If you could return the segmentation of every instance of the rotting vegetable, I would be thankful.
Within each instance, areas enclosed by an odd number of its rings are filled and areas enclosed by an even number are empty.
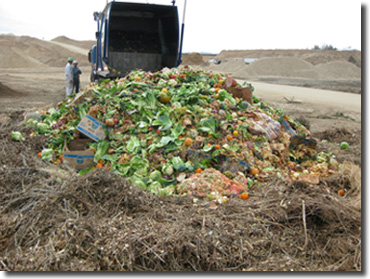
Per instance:
[[[11,134],[11,139],[14,141],[21,141],[25,140],[21,132],[16,131],[12,131]]]
[[[72,95],[41,116],[41,122],[33,118],[26,123],[34,127],[35,134],[43,134],[49,137],[47,145],[42,152],[42,159],[51,161],[63,154],[64,143],[83,136],[75,129],[86,113],[102,122],[106,131],[106,138],[89,144],[90,149],[95,151],[96,167],[104,166],[112,171],[128,178],[134,185],[159,195],[188,195],[223,200],[232,194],[239,195],[251,187],[274,176],[287,180],[303,179],[311,175],[326,176],[332,173],[333,166],[338,167],[338,163],[331,154],[323,155],[313,148],[302,143],[296,146],[291,147],[292,131],[304,138],[310,138],[310,132],[299,122],[283,114],[280,108],[275,109],[254,96],[252,104],[234,97],[226,89],[226,81],[228,75],[195,69],[186,66],[172,69],[166,68],[154,73],[137,70],[133,71],[123,78],[115,80],[106,80],[90,84],[78,95]],[[222,178],[214,183],[205,183],[206,177],[218,177],[222,174]],[[196,190],[192,190],[187,186],[189,181],[194,181]],[[81,171],[85,174],[95,167]],[[196,177],[201,179],[192,179],[197,171]]]

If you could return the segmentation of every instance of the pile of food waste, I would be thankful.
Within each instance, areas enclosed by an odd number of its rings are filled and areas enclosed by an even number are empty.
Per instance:
[[[79,94],[70,96],[53,108],[41,112],[41,119],[29,119],[26,124],[34,126],[34,133],[47,136],[47,143],[39,154],[41,159],[59,164],[61,169],[68,167],[63,157],[66,145],[78,139],[84,139],[92,158],[93,163],[90,167],[79,170],[79,174],[84,174],[96,168],[106,168],[127,178],[135,185],[158,195],[187,195],[221,201],[226,201],[231,195],[242,195],[251,187],[276,176],[284,180],[301,180],[318,185],[320,177],[328,176],[338,170],[339,165],[332,153],[318,152],[316,143],[305,126],[284,113],[280,108],[275,108],[253,96],[249,102],[230,93],[229,86],[231,77],[225,74],[205,71],[185,66],[171,69],[165,68],[155,73],[138,70],[131,71],[126,77],[115,80],[105,80],[90,84]],[[105,136],[95,139],[77,127],[86,116],[99,122]],[[233,87],[248,88],[253,92],[253,86],[246,82],[241,85],[233,81]]]

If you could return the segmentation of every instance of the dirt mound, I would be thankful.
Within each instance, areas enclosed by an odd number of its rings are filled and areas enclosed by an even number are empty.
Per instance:
[[[1,83],[0,84],[0,98],[2,97],[6,97],[8,98],[13,96],[17,96],[21,95],[20,93],[16,91]]]
[[[39,68],[45,66],[42,62],[25,53],[25,49],[31,52],[36,48],[34,46],[30,46],[27,41],[31,38],[22,37],[18,37],[9,35],[0,35],[0,52],[1,68],[34,68],[32,67]]]
[[[347,51],[325,50],[319,50],[297,49],[285,49],[283,50],[277,49],[273,50],[224,50],[214,58],[218,60],[225,61],[237,58],[253,58],[276,57],[291,57],[300,58],[314,65],[325,63],[332,61],[348,61],[352,55],[357,62],[357,64],[361,63],[361,51]]]
[[[204,60],[202,55],[199,53],[193,52],[195,53],[191,53],[184,56],[182,63],[182,65],[197,65],[206,66],[210,64]]]
[[[352,63],[356,64],[357,63],[361,63],[361,52],[359,51],[345,51],[323,50],[313,50],[311,51],[303,54],[299,57],[309,62],[314,65],[323,64],[335,61],[350,61],[351,58],[357,62],[352,62]]]
[[[315,66],[315,68],[318,72],[320,76],[321,79],[329,79],[327,80],[334,79],[361,79],[361,68],[358,67],[354,64],[350,62],[344,61],[334,61],[323,64],[319,64]]]
[[[216,70],[220,72],[227,72],[227,73],[231,72],[233,73],[244,68],[245,68],[246,64],[245,64],[243,59],[231,59],[231,60],[223,62],[217,65],[217,64],[210,63],[209,66],[210,69]]]
[[[292,57],[277,57],[275,58],[263,58],[251,63],[249,66],[250,70],[256,73],[260,76],[271,76],[290,77],[294,77],[316,79],[320,77],[315,71],[313,66],[309,63],[301,59]]]
[[[224,72],[232,73],[235,78],[239,78],[246,79],[262,77],[290,77],[310,79],[319,79],[319,74],[315,69],[313,65],[299,58],[293,57],[276,57],[266,58],[266,57],[257,60],[248,65],[244,63],[244,60],[240,60],[235,59],[223,62],[221,64],[210,67],[210,69],[219,71]]]
[[[244,60],[235,58],[221,62],[219,65],[210,64],[207,69],[219,72],[225,72],[231,74],[236,78],[245,79],[272,78],[290,78],[312,80],[361,80],[361,68],[358,67],[353,63],[346,61],[334,61],[327,63],[322,63],[315,66],[303,59],[295,57],[264,57],[253,62],[248,65],[244,63]]]
[[[224,50],[213,58],[221,62],[218,66],[211,63],[206,69],[218,72],[225,72],[239,79],[265,82],[270,83],[316,88],[355,93],[361,93],[361,51],[312,50],[294,49],[281,50],[277,49],[275,50]],[[243,65],[242,61],[247,58],[258,59],[248,65]]]
[[[71,56],[80,61],[80,66],[88,65],[87,59],[87,55],[83,55],[69,51],[62,47],[51,43],[27,36],[21,36],[21,37],[6,35],[0,35],[0,59],[2,68],[30,68],[55,67],[64,67],[66,63],[66,59]]]
[[[80,41],[74,40],[64,36],[60,36],[50,40],[53,41],[54,41],[66,44],[73,45],[78,47],[87,49],[91,49],[94,44],[96,44],[96,41],[90,40]]]

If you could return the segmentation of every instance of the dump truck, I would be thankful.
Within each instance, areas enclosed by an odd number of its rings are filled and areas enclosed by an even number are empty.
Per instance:
[[[181,62],[182,43],[184,24],[182,24],[181,37],[180,41],[180,32],[177,7],[174,0],[171,5],[163,5],[138,3],[120,2],[113,1],[108,3],[102,12],[94,12],[94,19],[97,23],[96,43],[88,53],[89,62],[92,64],[91,81],[95,81],[103,79],[110,79],[124,76],[131,71],[135,69],[141,69],[145,71],[156,71],[166,67],[177,67]]]

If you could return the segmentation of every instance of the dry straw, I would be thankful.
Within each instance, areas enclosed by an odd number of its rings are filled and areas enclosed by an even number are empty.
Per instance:
[[[188,197],[159,197],[132,186],[120,176],[100,168],[82,177],[72,172],[62,173],[55,167],[41,162],[36,155],[44,143],[40,136],[28,137],[29,130],[23,127],[15,120],[0,128],[0,154],[2,159],[0,169],[0,270],[54,271],[76,270],[117,271],[191,271],[291,271],[329,271],[338,270],[361,271],[361,207],[352,205],[361,192],[357,169],[349,165],[336,175],[323,180],[319,185],[310,185],[303,182],[288,183],[277,179],[251,189],[249,199],[244,201],[236,197],[224,204],[216,206],[210,202],[202,200],[195,204]],[[27,139],[23,142],[10,141],[10,130],[21,130]],[[338,196],[335,191],[338,187],[349,189],[345,197]],[[333,189],[330,193],[326,187]]]

